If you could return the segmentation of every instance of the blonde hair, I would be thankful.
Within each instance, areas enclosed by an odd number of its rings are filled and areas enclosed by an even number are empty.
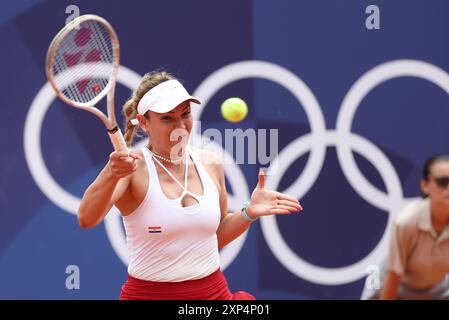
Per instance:
[[[153,71],[145,74],[140,83],[138,87],[132,94],[128,101],[124,104],[123,109],[123,114],[125,117],[125,129],[124,138],[127,146],[130,146],[137,132],[138,126],[134,126],[131,122],[131,119],[135,119],[138,113],[137,108],[139,102],[144,95],[151,89],[161,83],[169,80],[176,79],[175,77],[167,72],[163,71]]]

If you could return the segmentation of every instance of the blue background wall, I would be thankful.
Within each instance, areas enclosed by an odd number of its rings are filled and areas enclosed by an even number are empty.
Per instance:
[[[120,38],[123,65],[141,75],[150,70],[164,68],[184,80],[186,87],[192,92],[213,72],[232,63],[244,60],[260,60],[276,64],[288,70],[304,81],[318,100],[328,130],[334,130],[343,99],[353,84],[370,69],[392,60],[413,59],[429,63],[449,72],[449,2],[444,0],[372,1],[353,0],[337,1],[314,0],[306,1],[214,1],[200,0],[178,1],[27,1],[5,1],[0,4],[0,67],[1,142],[0,179],[0,299],[116,299],[126,276],[126,267],[114,251],[102,225],[90,230],[80,229],[75,218],[48,199],[34,181],[25,159],[24,148],[24,127],[31,103],[46,82],[44,63],[47,47],[54,35],[65,24],[67,5],[76,4],[82,13],[93,13],[105,17],[114,27]],[[433,153],[449,153],[449,99],[446,92],[431,82],[413,77],[402,77],[383,82],[364,98],[355,116],[352,131],[368,139],[384,152],[399,176],[405,198],[417,197],[422,162]],[[365,257],[378,243],[386,227],[388,213],[368,203],[356,193],[343,173],[334,147],[328,147],[320,173],[312,188],[300,198],[305,209],[302,215],[277,217],[280,231],[294,253],[315,266],[334,268],[350,265]],[[279,150],[311,130],[303,108],[289,91],[273,81],[248,78],[236,81],[222,88],[208,101],[202,114],[202,128],[279,128]],[[41,138],[45,163],[55,180],[68,191],[79,197],[105,163],[112,147],[98,119],[54,100],[45,116]],[[241,252],[225,272],[232,290],[247,290],[261,299],[359,299],[365,278],[336,285],[324,285],[299,277],[288,270],[272,255],[258,222],[253,224]],[[222,100],[231,96],[240,96],[249,103],[249,116],[239,124],[228,124],[220,117],[219,106]],[[374,186],[385,192],[385,184],[371,162],[355,153],[360,170]],[[285,190],[302,171],[309,157],[307,153],[297,159],[283,175],[278,190]],[[81,290],[66,290],[66,265],[78,265],[81,272]],[[381,30],[367,30],[365,8],[371,4],[379,5]],[[249,190],[255,187],[258,165],[242,165],[242,170]],[[131,93],[128,87],[117,85],[116,104],[121,105]]]

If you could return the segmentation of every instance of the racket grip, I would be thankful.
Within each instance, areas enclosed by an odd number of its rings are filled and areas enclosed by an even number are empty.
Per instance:
[[[111,134],[112,133],[108,133],[114,148],[117,151],[123,151],[128,153],[129,155],[129,151],[127,147],[122,133],[120,129],[117,130],[117,131]]]

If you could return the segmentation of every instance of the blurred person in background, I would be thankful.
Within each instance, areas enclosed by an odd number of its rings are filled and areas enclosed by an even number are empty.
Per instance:
[[[437,155],[428,159],[423,166],[422,177],[420,184],[422,198],[409,204],[396,218],[393,224],[388,255],[387,259],[383,263],[380,270],[382,289],[369,289],[366,285],[361,299],[437,300],[442,299],[449,300],[449,281],[448,277],[449,269],[449,155]]]

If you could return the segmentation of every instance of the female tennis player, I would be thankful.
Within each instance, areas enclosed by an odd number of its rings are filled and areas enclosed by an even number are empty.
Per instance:
[[[126,152],[115,151],[110,154],[108,163],[85,192],[78,213],[78,220],[81,227],[87,228],[97,226],[114,204],[120,210],[124,223],[129,254],[128,279],[122,287],[120,299],[195,299],[199,300],[212,299],[226,300],[231,299],[256,299],[250,294],[242,291],[231,293],[220,267],[219,250],[242,234],[260,215],[287,214],[303,210],[298,200],[288,195],[266,189],[264,185],[264,173],[260,170],[257,185],[252,193],[250,201],[235,213],[228,213],[224,170],[219,158],[212,152],[194,148],[189,145],[188,138],[192,128],[191,103],[200,104],[198,99],[191,96],[177,79],[165,72],[153,72],[145,75],[140,84],[124,107],[126,122],[125,139],[129,147],[137,130],[136,124],[149,136],[149,144],[141,150],[130,150],[129,156]]]

